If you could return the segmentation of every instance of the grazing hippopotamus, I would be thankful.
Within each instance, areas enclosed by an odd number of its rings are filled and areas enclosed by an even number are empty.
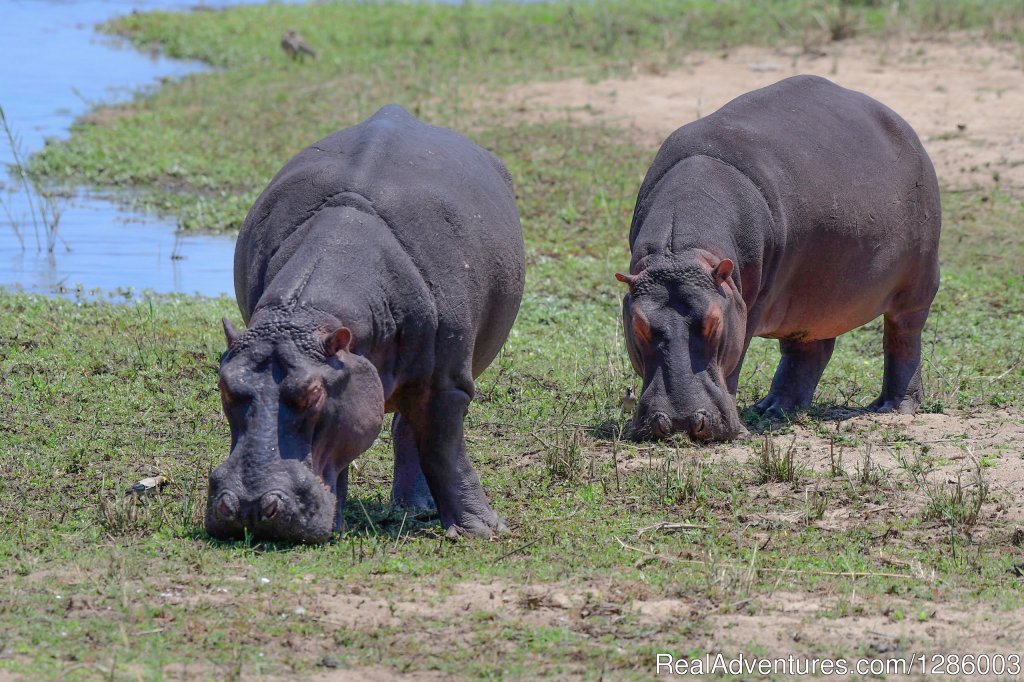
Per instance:
[[[498,354],[517,315],[524,284],[524,244],[510,176],[500,159],[453,131],[420,122],[399,106],[390,104],[360,124],[331,135],[300,152],[275,177],[254,204],[240,231],[235,252],[235,296],[248,328],[243,334],[224,321],[228,348],[220,363],[220,391],[232,434],[230,455],[210,476],[205,528],[217,539],[242,538],[246,531],[256,538],[312,543],[324,541],[342,525],[349,464],[375,441],[386,413],[393,412],[394,469],[393,504],[407,508],[436,508],[449,535],[487,536],[506,528],[489,503],[465,449],[462,423],[474,394],[474,380]]]
[[[754,336],[778,338],[782,356],[767,396],[755,404],[755,411],[773,416],[808,406],[839,335],[884,315],[884,370],[881,394],[868,409],[914,413],[922,401],[920,370],[921,332],[939,283],[940,198],[934,167],[915,133],[904,120],[881,103],[819,77],[797,76],[740,96],[713,114],[677,129],[662,145],[640,188],[629,236],[632,255],[629,275],[615,275],[630,288],[622,307],[627,352],[644,385],[633,418],[637,438],[661,438],[680,431],[697,440],[726,440],[745,433],[734,400],[745,351]]]

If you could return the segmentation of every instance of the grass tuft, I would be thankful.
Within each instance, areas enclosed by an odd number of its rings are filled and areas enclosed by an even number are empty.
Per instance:
[[[963,532],[968,531],[978,523],[983,505],[989,497],[989,486],[984,476],[980,463],[976,463],[971,482],[962,481],[962,472],[958,472],[955,481],[945,482],[926,487],[927,504],[921,516],[926,520],[942,521],[952,528]]]
[[[776,444],[774,435],[769,429],[764,435],[757,453],[755,464],[756,483],[760,484],[775,483],[786,483],[795,484],[801,479],[801,469],[795,460],[796,436],[792,439],[787,447],[780,447]]]

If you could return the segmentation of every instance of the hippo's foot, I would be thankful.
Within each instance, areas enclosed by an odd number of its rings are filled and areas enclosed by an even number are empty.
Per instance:
[[[921,332],[928,314],[928,306],[923,308],[895,314],[886,313],[883,339],[884,355],[883,382],[880,396],[868,406],[869,410],[881,413],[897,412],[903,414],[915,414],[923,400],[923,394],[920,375]]]
[[[492,510],[488,509],[484,515],[464,514],[460,516],[458,523],[446,524],[446,535],[449,539],[470,538],[468,537],[489,538],[510,531],[503,520]]]
[[[414,496],[392,497],[391,506],[395,509],[403,511],[422,513],[437,513],[437,504],[428,490],[425,495]]]
[[[789,395],[778,395],[770,392],[768,395],[753,405],[753,409],[759,414],[772,418],[782,418],[787,414],[799,409],[805,408],[810,405],[810,399],[803,399]]]
[[[880,396],[867,407],[867,410],[878,413],[883,413],[916,414],[920,405],[920,401],[911,397],[908,397],[901,400],[895,400],[884,396]]]

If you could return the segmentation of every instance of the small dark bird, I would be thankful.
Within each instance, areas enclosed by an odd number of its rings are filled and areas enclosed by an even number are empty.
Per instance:
[[[306,55],[316,59],[316,52],[302,36],[297,31],[289,29],[283,35],[280,44],[285,53],[292,59],[302,61]]]

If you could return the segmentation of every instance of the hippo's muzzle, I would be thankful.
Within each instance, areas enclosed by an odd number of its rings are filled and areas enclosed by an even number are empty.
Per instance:
[[[239,471],[232,458],[225,462],[210,474],[205,528],[210,535],[219,540],[245,539],[246,533],[256,539],[312,544],[327,541],[333,531],[336,497],[307,464],[294,460],[280,460],[259,474],[251,470]]]
[[[634,420],[634,433],[637,440],[654,440],[666,438],[675,433],[687,433],[692,440],[699,441],[708,441],[716,438],[716,433],[722,432],[707,410],[700,409],[688,417],[672,419],[665,411],[652,411],[645,414],[639,412]]]

